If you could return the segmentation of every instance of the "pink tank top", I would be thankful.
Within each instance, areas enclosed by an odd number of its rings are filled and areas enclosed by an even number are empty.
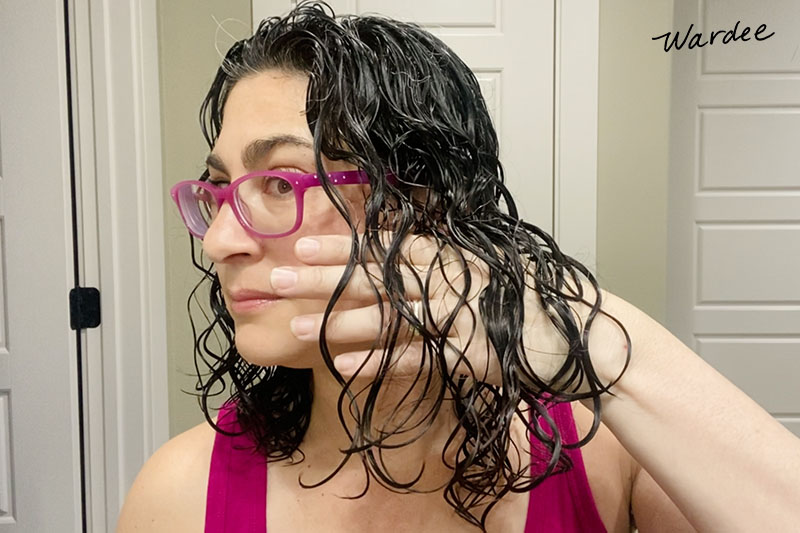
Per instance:
[[[266,533],[266,513],[267,467],[263,457],[252,453],[253,443],[247,435],[229,437],[217,432],[212,452],[208,485],[205,524],[205,533]],[[583,533],[606,532],[592,495],[579,449],[563,449],[573,461],[573,467],[570,471],[552,476],[530,492],[526,523],[524,533]],[[560,430],[564,443],[575,443],[578,439],[570,404],[563,403],[550,407],[549,413]],[[228,403],[220,410],[217,423],[222,428],[231,432],[240,431],[233,403]],[[465,523],[465,532],[476,529]]]

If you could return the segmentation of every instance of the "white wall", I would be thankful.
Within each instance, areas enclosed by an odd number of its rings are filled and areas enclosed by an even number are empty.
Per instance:
[[[666,313],[666,246],[669,111],[671,58],[652,37],[672,30],[673,0],[603,0],[600,4],[599,102],[598,165],[597,271],[600,285],[635,305],[663,324]]]
[[[204,420],[195,398],[181,391],[193,391],[196,380],[193,358],[193,340],[186,308],[188,295],[200,277],[192,265],[187,233],[168,194],[169,188],[178,181],[197,178],[202,171],[208,150],[200,130],[198,116],[200,105],[221,61],[220,52],[224,53],[234,40],[218,27],[217,20],[238,39],[250,35],[251,21],[250,0],[196,0],[188,1],[158,0],[164,185],[165,229],[169,384],[170,436],[175,435]]]

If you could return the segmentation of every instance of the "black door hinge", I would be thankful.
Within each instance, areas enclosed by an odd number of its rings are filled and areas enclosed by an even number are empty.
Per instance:
[[[70,327],[74,330],[90,328],[96,328],[100,323],[100,294],[98,289],[89,287],[78,287],[70,290],[69,296],[70,314]]]

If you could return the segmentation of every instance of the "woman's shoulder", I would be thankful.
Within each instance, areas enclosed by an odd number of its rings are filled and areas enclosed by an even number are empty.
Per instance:
[[[207,485],[211,458],[216,432],[206,421],[174,437],[160,447],[144,464],[127,495],[117,526],[117,533],[133,531],[145,531],[152,532],[167,531],[174,533],[185,531],[202,531],[204,526]]]

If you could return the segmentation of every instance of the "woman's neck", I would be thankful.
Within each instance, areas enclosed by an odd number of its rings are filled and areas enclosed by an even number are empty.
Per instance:
[[[356,440],[356,444],[365,444],[366,439],[377,440],[381,434],[400,432],[384,439],[385,445],[398,447],[379,450],[376,445],[372,448],[376,461],[382,461],[382,470],[398,482],[409,482],[415,479],[424,465],[423,475],[414,490],[434,490],[443,486],[451,477],[452,471],[443,464],[442,455],[446,442],[458,424],[450,402],[445,397],[435,414],[430,412],[435,409],[437,388],[432,386],[424,395],[423,384],[414,384],[403,379],[388,379],[382,383],[369,415],[370,434]],[[343,450],[352,447],[353,441],[349,435],[355,435],[357,426],[355,416],[365,417],[365,402],[372,379],[357,379],[349,388],[356,398],[344,397],[340,416],[338,403],[343,388],[325,368],[314,369],[313,388],[313,403],[309,427],[301,447],[304,468],[303,481],[308,484],[323,479],[335,470],[344,458]],[[358,477],[364,480],[364,468],[360,455],[354,454],[336,477],[347,479]],[[453,464],[456,446],[451,444],[447,459],[449,464]],[[353,490],[360,491],[364,486],[358,483]],[[346,432],[341,417],[348,428]],[[351,409],[351,401],[357,409]]]

